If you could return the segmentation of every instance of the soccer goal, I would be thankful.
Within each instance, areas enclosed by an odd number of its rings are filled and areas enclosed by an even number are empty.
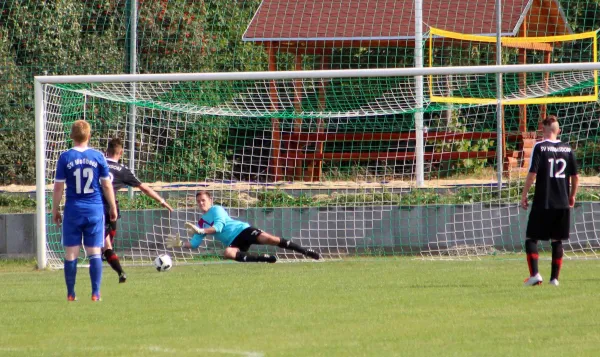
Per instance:
[[[51,222],[49,211],[55,166],[60,153],[70,147],[69,130],[74,120],[84,119],[92,123],[92,147],[104,150],[109,138],[119,136],[126,141],[125,163],[134,169],[138,177],[163,195],[176,210],[171,215],[136,191],[120,193],[121,217],[115,247],[124,264],[149,264],[160,253],[168,253],[179,263],[199,263],[219,257],[224,247],[208,238],[197,251],[167,250],[164,239],[172,234],[187,237],[183,223],[200,219],[193,195],[202,189],[212,193],[215,202],[227,208],[231,216],[321,252],[327,259],[351,256],[409,255],[435,259],[473,258],[493,254],[520,252],[527,215],[517,207],[540,115],[547,113],[558,115],[562,128],[561,138],[577,149],[583,171],[600,163],[596,141],[600,134],[597,78],[598,62],[533,65],[471,66],[387,69],[140,75],[58,76],[36,77],[37,234],[39,266],[62,267],[61,230]],[[600,212],[595,191],[582,189],[575,215],[574,230],[566,250],[569,257],[596,257],[599,243]],[[503,73],[507,96],[499,99],[504,111],[503,122],[497,126],[497,104],[470,99],[487,98],[482,89],[491,87],[490,74]],[[526,123],[520,122],[518,107],[511,104],[528,105],[532,115]],[[531,89],[519,78],[523,73],[535,77]],[[423,98],[414,91],[416,80],[424,80]],[[273,252],[292,261],[301,257],[278,250]],[[597,177],[582,178],[583,186],[598,184]],[[422,185],[415,184],[418,172],[425,179]]]

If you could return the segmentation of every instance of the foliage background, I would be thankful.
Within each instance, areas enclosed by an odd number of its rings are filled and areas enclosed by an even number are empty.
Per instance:
[[[0,185],[13,184],[32,184],[35,180],[33,89],[33,76],[45,74],[91,74],[128,73],[129,64],[128,53],[129,0],[7,0],[0,3]],[[243,33],[259,5],[260,0],[139,0],[138,41],[138,72],[143,73],[230,71],[254,71],[267,69],[266,54],[263,47],[241,41]],[[364,68],[378,66],[396,66],[411,65],[412,59],[403,51],[390,52],[386,50],[361,48],[335,51],[332,55],[332,68]],[[598,0],[560,0],[573,31],[582,32],[600,28],[600,9]],[[589,146],[582,149],[592,153],[586,157],[588,167],[599,166],[593,141]],[[226,132],[222,131],[213,144],[207,144],[207,152],[217,152]],[[280,56],[280,69],[293,68],[293,59]],[[453,117],[459,125],[462,119],[459,113]],[[182,167],[182,175],[193,175],[189,171]],[[175,147],[191,143],[172,143]],[[305,63],[305,68],[311,68],[311,63]]]

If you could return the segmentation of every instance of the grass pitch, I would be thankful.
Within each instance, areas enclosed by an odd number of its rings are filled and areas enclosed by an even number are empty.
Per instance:
[[[199,266],[176,266],[168,273],[159,273],[149,267],[128,269],[129,282],[119,285],[114,272],[105,266],[102,303],[91,303],[88,270],[79,268],[77,290],[79,302],[67,303],[62,271],[32,271],[32,266],[0,264],[0,356],[6,356],[293,356],[597,356],[600,343],[600,310],[597,305],[600,294],[599,261],[565,261],[559,288],[546,284],[528,289],[521,285],[528,271],[524,260],[487,260],[471,262],[434,262],[400,258],[368,259],[324,263],[258,264],[211,264]],[[549,278],[548,260],[540,262],[542,276]]]

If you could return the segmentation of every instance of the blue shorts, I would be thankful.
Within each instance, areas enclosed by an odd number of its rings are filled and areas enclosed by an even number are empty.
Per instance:
[[[97,213],[89,214],[91,212],[80,212],[74,213],[65,211],[64,218],[62,225],[62,243],[64,247],[79,246],[83,243],[84,247],[104,247],[104,214],[101,206]]]

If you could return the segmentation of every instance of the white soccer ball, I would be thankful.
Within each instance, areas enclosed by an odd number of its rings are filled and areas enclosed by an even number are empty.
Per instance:
[[[165,254],[161,254],[154,260],[154,264],[158,272],[164,272],[170,270],[173,264],[172,260],[169,255]]]

